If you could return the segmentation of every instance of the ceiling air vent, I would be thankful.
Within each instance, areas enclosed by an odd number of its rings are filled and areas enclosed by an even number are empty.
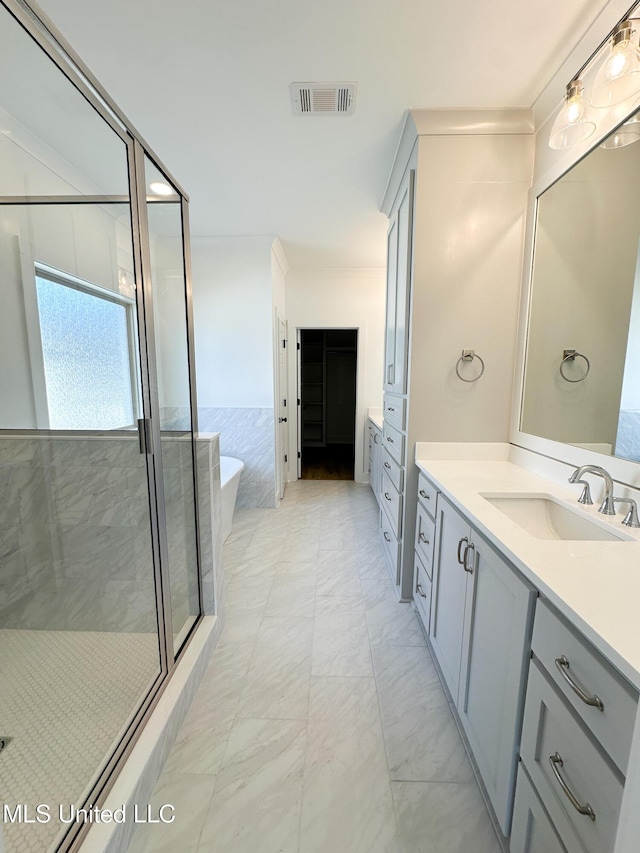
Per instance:
[[[292,83],[289,87],[294,115],[352,115],[355,108],[355,97],[356,83]]]

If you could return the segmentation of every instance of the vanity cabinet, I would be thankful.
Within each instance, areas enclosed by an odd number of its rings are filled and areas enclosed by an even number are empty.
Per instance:
[[[434,560],[431,598],[430,642],[463,727],[502,832],[509,835],[515,781],[516,765],[536,590],[470,524],[441,493],[437,500],[436,527],[437,548]]]
[[[602,656],[583,635],[574,628],[544,599],[538,599],[532,642],[533,657],[528,680],[521,749],[522,772],[518,777],[516,802],[530,798],[530,786],[541,804],[555,833],[569,853],[607,853],[614,848],[638,700],[638,693]],[[527,811],[520,805],[515,809],[511,853],[531,853]]]
[[[430,629],[433,565],[435,546],[435,519],[437,492],[435,486],[420,473],[415,533],[414,584],[413,600],[416,611],[428,636]]]
[[[369,471],[370,485],[376,499],[380,503],[381,459],[382,431],[373,420],[369,419],[367,427],[368,435],[368,451]]]
[[[406,473],[401,491],[402,515],[398,543],[399,565],[389,566],[392,577],[398,576],[397,591],[400,601],[410,602],[414,598],[417,473],[413,465],[416,442],[504,441],[509,430],[515,337],[495,334],[495,328],[515,328],[517,323],[523,243],[522,223],[529,189],[533,138],[530,114],[520,110],[479,111],[413,110],[408,113],[381,207],[388,217],[387,300],[383,388],[385,395],[384,423],[390,429],[382,441]],[[472,348],[485,360],[486,370],[479,382],[464,383],[454,370],[463,350]]]

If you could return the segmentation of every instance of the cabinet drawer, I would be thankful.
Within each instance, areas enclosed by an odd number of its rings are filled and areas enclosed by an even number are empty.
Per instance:
[[[418,499],[426,509],[429,514],[435,519],[436,510],[437,488],[421,473],[419,474],[418,491]]]
[[[404,477],[404,470],[388,453],[384,447],[381,457],[383,471],[387,473],[388,477],[392,481],[398,492],[402,492]]]
[[[392,425],[401,430],[405,430],[406,420],[405,416],[406,410],[406,401],[404,398],[387,395],[385,393],[384,400],[384,421]]]
[[[610,763],[548,680],[534,658],[530,667],[521,748],[522,760],[543,804],[563,838],[562,825],[568,821],[588,853],[609,853],[613,850],[623,790],[623,778]],[[595,819],[578,811],[578,806],[591,809]]]
[[[417,509],[415,539],[415,550],[420,556],[430,579],[432,576],[433,556],[435,533],[435,522],[428,514],[422,505],[418,502]]]
[[[394,486],[385,469],[383,469],[381,479],[381,504],[384,508],[390,520],[395,537],[399,539],[401,532],[402,498]]]
[[[404,453],[404,434],[385,421],[383,429],[383,445],[395,461],[400,465],[402,465]]]
[[[400,566],[400,545],[393,531],[386,513],[381,508],[380,512],[379,529],[384,552],[393,581],[397,586],[399,582]]]
[[[429,633],[431,598],[431,591],[432,587],[430,574],[427,571],[418,553],[416,551],[414,566],[414,589],[413,598],[427,634]]]
[[[566,847],[560,840],[551,820],[541,803],[521,763],[518,770],[513,816],[513,823],[509,846],[510,853],[567,853],[568,849],[572,853],[580,851],[580,844],[576,847]]]
[[[541,598],[537,603],[532,644],[533,651],[549,674],[550,678],[602,745],[625,776],[636,714],[638,695],[628,683],[600,654],[594,647]],[[602,704],[603,711],[599,706],[587,704],[578,694],[577,690],[582,690],[586,697],[598,697]],[[567,679],[571,679],[577,685],[574,690]]]

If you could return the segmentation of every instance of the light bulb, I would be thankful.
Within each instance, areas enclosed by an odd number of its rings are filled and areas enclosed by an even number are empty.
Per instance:
[[[568,124],[574,124],[580,120],[584,112],[584,108],[580,100],[581,99],[572,99],[567,104],[565,111],[565,119]]]
[[[556,118],[552,127],[549,142],[550,147],[556,149],[565,149],[581,143],[592,135],[597,127],[592,117],[592,110],[583,95],[583,84],[578,78],[568,83],[565,103]]]

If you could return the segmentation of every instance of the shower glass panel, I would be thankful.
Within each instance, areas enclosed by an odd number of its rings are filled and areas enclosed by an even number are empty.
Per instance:
[[[6,820],[2,829],[5,851],[48,851],[63,843],[74,829],[60,820],[100,790],[99,781],[166,669],[156,597],[158,539],[151,456],[141,452],[136,420],[151,417],[146,373],[144,327],[138,311],[140,284],[135,275],[132,206],[129,194],[129,140],[111,127],[0,4],[0,305],[0,735],[8,740],[0,753],[2,800],[12,814],[20,804],[22,820]],[[42,803],[51,809],[49,822],[28,822]]]
[[[197,535],[194,510],[195,500],[194,460],[195,456],[191,377],[189,367],[188,316],[182,205],[180,197],[170,181],[149,158],[145,156],[145,185],[147,189],[147,208],[159,405],[169,578],[171,598],[171,616],[175,654],[177,654],[195,622],[200,611]]]

